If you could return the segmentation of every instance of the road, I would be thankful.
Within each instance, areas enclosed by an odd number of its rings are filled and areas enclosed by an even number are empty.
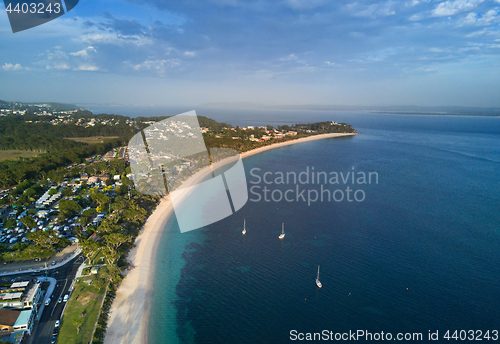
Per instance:
[[[58,281],[51,297],[51,303],[44,310],[39,322],[35,326],[33,330],[33,334],[22,343],[24,344],[50,344],[53,334],[55,322],[61,318],[65,302],[58,303],[58,299],[63,297],[67,294],[79,267],[84,259],[80,254],[68,263],[57,268],[47,271],[47,276],[55,278]],[[21,281],[30,279],[45,275],[44,270],[37,273],[22,273],[18,275],[8,276],[0,278],[0,283],[11,283],[12,279],[16,281]]]

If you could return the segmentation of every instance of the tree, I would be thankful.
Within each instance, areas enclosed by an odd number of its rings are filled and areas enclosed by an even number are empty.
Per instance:
[[[118,219],[119,218],[116,217],[112,218],[107,218],[103,220],[98,228],[98,232],[101,234],[102,233],[114,233],[118,232],[121,228],[121,227],[118,223]]]
[[[105,288],[108,283],[107,281],[101,278],[95,278],[92,285],[99,290],[101,290]]]
[[[32,240],[35,244],[36,245],[42,248],[53,250],[54,246],[58,246],[62,242],[61,238],[58,238],[54,230],[49,230],[47,231],[40,231],[32,232],[28,233],[26,237],[30,240]]]
[[[129,236],[125,235],[121,233],[112,233],[106,236],[105,237],[106,245],[109,250],[113,255],[117,253],[119,247],[125,243],[133,241],[131,240],[133,239]]]
[[[125,176],[123,176],[121,180],[122,184],[123,185],[128,187],[131,183],[129,178]]]
[[[103,266],[99,271],[99,277],[106,281],[107,281],[116,285],[117,284],[122,280],[120,268],[115,265],[106,265],[108,266]]]
[[[84,256],[88,258],[92,257],[100,248],[99,244],[93,240],[89,239],[90,240],[82,240],[80,243],[80,247]]]
[[[146,218],[147,216],[147,212],[144,208],[140,206],[133,200],[129,202],[129,205],[123,212],[124,219],[128,222],[131,222],[137,225],[141,224]]]
[[[7,219],[4,223],[4,227],[7,228],[11,229],[15,227],[16,225],[16,220],[14,219]]]
[[[32,216],[26,215],[20,220],[25,226],[31,229],[36,227],[37,225],[35,221]]]
[[[73,191],[72,190],[70,187],[64,187],[62,190],[62,194],[67,197],[69,197],[73,195]]]
[[[97,191],[95,193],[94,191],[91,195],[92,200],[98,203],[100,207],[101,206],[102,206],[109,203],[110,202],[110,198],[105,194]]]
[[[72,216],[83,209],[82,208],[75,200],[61,200],[59,203],[60,218],[63,220]]]

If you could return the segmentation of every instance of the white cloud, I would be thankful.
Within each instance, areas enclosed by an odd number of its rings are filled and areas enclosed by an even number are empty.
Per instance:
[[[149,59],[139,64],[131,65],[132,69],[136,71],[156,71],[160,76],[164,76],[168,69],[172,69],[181,65],[181,60],[177,59],[159,59],[153,60]]]
[[[192,57],[196,56],[196,52],[192,51],[185,51],[184,54],[184,56],[188,57]]]
[[[499,15],[499,11],[496,7],[496,9],[489,10],[489,11],[482,15],[472,12],[467,15],[461,22],[460,24],[465,25],[490,25],[495,22],[499,20],[498,13]]]
[[[89,45],[88,47],[79,51],[75,52],[67,53],[64,51],[59,49],[51,50],[46,51],[45,54],[41,54],[41,56],[45,56],[45,58],[41,58],[37,64],[45,65],[45,69],[49,70],[53,69],[58,70],[64,70],[85,71],[94,71],[101,70],[96,66],[89,62],[83,62],[83,60],[87,60],[91,57],[90,53],[96,52],[95,48]]]
[[[279,58],[279,61],[285,62],[286,61],[294,61],[298,59],[298,57],[293,53],[289,55],[281,58]]]
[[[63,70],[70,69],[70,66],[68,65],[69,59],[68,55],[64,51],[57,49],[51,50],[46,51],[45,55],[45,59],[39,61],[39,63],[45,65],[46,70],[54,69],[59,70]]]
[[[368,17],[373,18],[383,16],[390,16],[396,14],[395,8],[395,2],[391,1],[386,1],[388,2],[368,5],[363,5],[356,2],[346,5],[346,9],[355,17]]]
[[[82,36],[81,41],[86,44],[109,44],[121,46],[127,45],[131,45],[140,46],[149,45],[154,42],[149,38],[137,35],[122,35],[114,33],[90,33]]]
[[[96,51],[95,47],[89,46],[86,48],[76,52],[70,53],[70,55],[83,58],[88,58],[90,57],[90,53],[95,53]]]
[[[6,71],[18,71],[23,69],[23,67],[19,64],[5,63],[2,67],[3,70]]]
[[[81,71],[97,71],[100,69],[96,66],[91,64],[81,64],[74,68],[74,70]]]
[[[286,0],[286,4],[293,9],[296,10],[312,9],[321,6],[327,2],[324,0]]]
[[[67,63],[63,62],[53,62],[55,63],[48,64],[45,66],[47,70],[53,69],[60,70],[65,70],[70,69],[69,65]]]
[[[434,48],[429,48],[428,51],[431,52],[436,53],[447,52],[449,51],[441,48],[437,48],[433,47]]]
[[[460,12],[474,9],[478,5],[485,1],[483,0],[455,0],[451,1],[445,1],[441,3],[432,11],[432,15],[436,17],[447,16],[451,16],[456,14]]]

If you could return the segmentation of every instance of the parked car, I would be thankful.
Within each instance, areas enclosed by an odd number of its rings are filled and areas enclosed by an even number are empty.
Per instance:
[[[69,296],[67,293],[64,297],[63,302],[67,302],[69,298]]]
[[[59,327],[60,323],[60,320],[56,320],[55,325],[56,328]]]
[[[51,300],[49,297],[45,302],[45,306],[48,306],[50,304]]]
[[[56,342],[56,338],[54,335],[51,341],[51,344],[55,344]]]

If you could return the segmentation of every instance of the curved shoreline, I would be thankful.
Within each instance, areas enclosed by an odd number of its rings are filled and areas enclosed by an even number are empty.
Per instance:
[[[135,242],[135,246],[128,253],[127,259],[134,268],[125,277],[118,289],[110,310],[107,332],[104,340],[104,344],[139,344],[148,343],[148,322],[153,285],[152,280],[155,270],[155,259],[160,237],[167,222],[173,214],[173,208],[169,196],[165,196],[147,220]],[[357,133],[330,133],[311,136],[304,138],[277,143],[248,151],[240,154],[242,159],[272,149],[294,144],[316,140],[336,137],[357,135]],[[212,171],[209,166],[196,173],[185,182],[186,186],[198,184]],[[188,192],[181,196],[186,197]]]

